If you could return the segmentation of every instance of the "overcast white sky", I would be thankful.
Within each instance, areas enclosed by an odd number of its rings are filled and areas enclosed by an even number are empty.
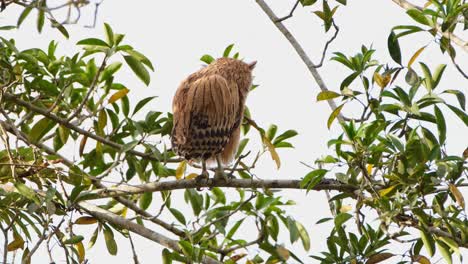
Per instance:
[[[54,30],[45,26],[43,34],[36,33],[34,15],[28,18],[20,31],[2,32],[3,36],[16,38],[19,48],[41,47],[46,48],[49,40],[56,40],[60,43],[59,50],[69,55],[76,50],[72,47],[78,40],[89,37],[103,37],[102,23],[107,22],[113,27],[114,32],[127,34],[125,41],[149,57],[157,70],[151,74],[152,82],[147,88],[126,69],[121,71],[118,80],[127,85],[130,90],[131,101],[151,95],[159,96],[152,106],[159,111],[170,111],[172,97],[180,81],[190,73],[200,68],[199,58],[204,54],[220,55],[227,45],[235,43],[235,51],[239,51],[246,61],[258,60],[254,83],[259,84],[259,88],[249,95],[248,104],[255,120],[263,126],[273,123],[279,125],[279,130],[295,129],[301,134],[293,140],[295,150],[279,150],[283,166],[278,172],[269,156],[265,157],[256,171],[258,177],[275,179],[279,178],[298,179],[307,173],[308,169],[298,162],[302,161],[312,164],[315,159],[327,153],[326,142],[337,133],[327,130],[326,123],[330,110],[326,103],[317,103],[315,99],[319,89],[304,65],[290,45],[253,0],[245,1],[207,0],[191,1],[106,1],[101,5],[96,28],[85,28],[81,25],[68,27],[72,39],[67,40]],[[338,38],[332,45],[329,51],[340,51],[348,55],[354,55],[363,44],[376,48],[375,59],[390,62],[387,50],[387,38],[391,28],[398,24],[414,24],[403,10],[391,1],[351,0],[347,7],[339,7],[336,20],[341,29]],[[297,202],[296,206],[289,208],[289,212],[306,226],[311,237],[311,249],[309,253],[304,252],[301,245],[296,244],[297,252],[306,263],[313,263],[307,254],[316,254],[326,248],[325,239],[331,229],[324,225],[318,226],[314,224],[317,220],[330,215],[324,193],[311,192],[307,195],[299,191],[284,191],[284,196]],[[286,23],[315,62],[319,59],[324,44],[328,36],[324,36],[322,26],[318,18],[307,9],[299,7],[294,16]],[[448,65],[440,88],[467,90],[468,84],[454,69],[447,56],[443,56],[436,44],[432,42],[419,58],[433,68],[442,63]],[[126,241],[119,242],[119,252],[117,257],[108,256],[102,236],[93,248],[86,253],[92,264],[107,260],[117,263],[132,263],[131,251]],[[467,145],[468,129],[449,112],[448,117],[448,150],[460,154]],[[350,73],[337,63],[327,61],[319,71],[330,89],[339,91],[339,83]],[[134,236],[141,263],[157,263],[162,248],[153,243]],[[429,34],[419,34],[400,39],[405,63],[417,49],[432,41]],[[272,6],[279,17],[287,14],[295,1],[271,1]],[[0,19],[2,25],[15,23],[17,14],[8,8]],[[462,68],[468,69],[468,55],[459,50],[457,60]],[[80,24],[91,24],[92,10],[85,11]],[[36,257],[42,263],[46,256],[45,252],[39,252]],[[459,35],[468,40],[468,33]]]

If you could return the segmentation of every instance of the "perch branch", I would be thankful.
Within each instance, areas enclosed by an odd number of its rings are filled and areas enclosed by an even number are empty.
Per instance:
[[[81,193],[87,200],[124,196],[135,194],[139,194],[147,192],[156,192],[183,189],[200,188],[224,187],[227,188],[247,188],[278,189],[306,189],[300,185],[301,181],[299,180],[266,180],[244,179],[232,179],[227,181],[221,180],[209,179],[205,181],[201,181],[196,179],[190,179],[188,180],[181,180],[158,182],[154,182],[137,185],[121,185],[121,186],[98,189]],[[316,191],[327,190],[334,190],[351,193],[358,189],[356,186],[345,184],[333,179],[324,179],[312,189]]]

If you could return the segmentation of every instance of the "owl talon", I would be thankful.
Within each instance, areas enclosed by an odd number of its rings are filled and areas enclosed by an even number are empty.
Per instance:
[[[197,182],[201,182],[206,181],[209,179],[209,175],[208,171],[204,170],[206,171],[202,171],[202,173],[200,174],[195,178]],[[196,189],[197,191],[201,191],[202,190],[201,187],[197,187]]]
[[[215,172],[214,179],[217,180],[228,181],[230,177],[223,171],[222,170],[218,170]]]

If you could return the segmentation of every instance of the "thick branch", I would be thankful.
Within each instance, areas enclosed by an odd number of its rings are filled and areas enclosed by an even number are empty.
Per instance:
[[[256,0],[257,3],[267,15],[269,18],[290,43],[303,61],[312,75],[319,87],[323,91],[327,91],[329,90],[317,70],[316,67],[297,40],[287,28],[280,22],[278,22],[278,18],[264,0]],[[337,107],[334,101],[331,99],[327,101],[331,109],[335,110]],[[343,117],[340,113],[337,118],[341,121],[343,121]]]
[[[134,222],[128,220],[92,204],[85,202],[79,202],[78,206],[91,215],[98,219],[103,220],[112,224],[119,226],[142,236],[159,244],[163,246],[171,249],[178,252],[182,252],[179,246],[177,241],[171,239],[163,235]],[[208,264],[219,264],[222,263],[210,257],[204,256],[201,262]]]
[[[301,181],[299,180],[265,180],[243,179],[232,179],[227,181],[221,180],[209,179],[205,181],[201,181],[196,179],[191,179],[189,180],[180,180],[160,182],[154,182],[145,184],[130,186],[132,185],[123,185],[115,187],[110,187],[102,189],[93,190],[88,192],[82,192],[81,195],[87,199],[87,200],[123,196],[148,192],[156,192],[172,190],[196,188],[210,188],[214,187],[241,188],[249,188],[280,189],[306,189],[300,185]],[[312,190],[318,191],[323,190],[335,190],[348,193],[353,193],[357,188],[356,186],[345,184],[333,179],[323,179],[320,183],[315,186]]]
[[[63,118],[57,116],[46,109],[41,108],[34,105],[18,98],[14,94],[4,93],[3,97],[7,100],[24,107],[31,111],[35,112],[44,116],[51,120],[56,122],[72,130],[109,146],[113,148],[118,150],[122,150],[123,146],[108,139],[97,135],[97,134],[87,131],[79,127],[74,125]],[[152,155],[152,153],[144,153],[139,151],[133,150],[129,150],[125,152],[145,159],[156,161],[162,161]],[[173,163],[182,161],[179,159],[169,159],[163,161]]]
[[[456,35],[452,33],[448,32],[442,30],[440,25],[436,24],[435,27],[438,32],[439,33],[460,47],[466,52],[468,52],[468,42],[460,38]],[[423,9],[405,0],[391,0],[395,3],[401,7],[407,10],[412,9],[416,9],[421,10]]]

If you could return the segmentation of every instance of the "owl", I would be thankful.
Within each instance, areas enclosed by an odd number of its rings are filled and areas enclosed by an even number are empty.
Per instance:
[[[172,147],[177,154],[187,160],[201,162],[202,172],[198,178],[208,178],[208,173],[206,167],[206,163],[217,162],[217,168],[215,174],[216,179],[227,179],[222,166],[229,164],[233,159],[238,147],[240,135],[240,128],[245,107],[246,98],[250,90],[252,79],[252,72],[257,62],[247,63],[240,60],[228,58],[219,58],[207,66],[192,74],[182,81],[177,90],[173,99],[173,128],[171,137]]]

